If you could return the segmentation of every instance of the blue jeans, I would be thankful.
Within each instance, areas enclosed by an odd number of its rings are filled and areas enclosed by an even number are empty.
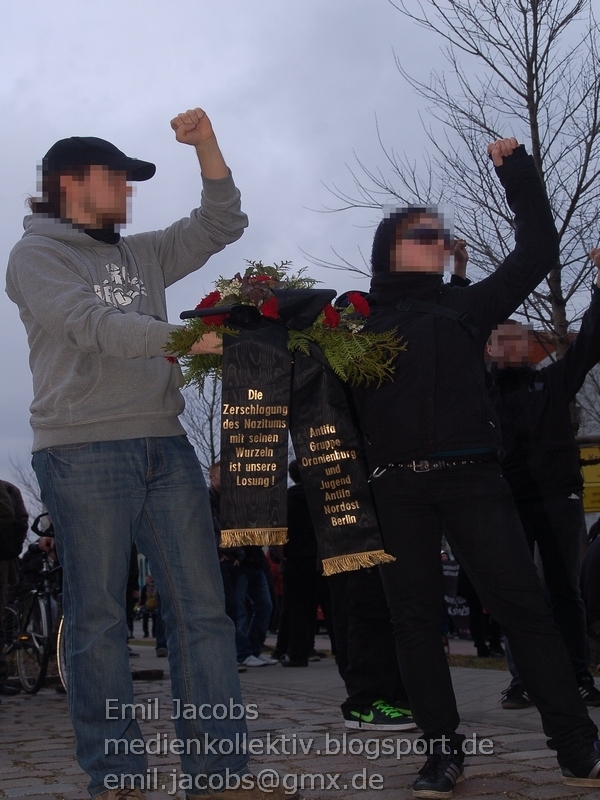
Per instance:
[[[242,562],[236,580],[235,590],[236,596],[236,638],[237,658],[240,663],[251,655],[258,657],[261,652],[262,646],[265,640],[272,611],[272,604],[267,579],[263,569],[255,564]],[[248,601],[251,608],[251,617],[248,621],[247,605]]]
[[[105,754],[105,739],[141,739],[141,731],[129,708],[122,713],[121,704],[133,703],[134,695],[128,658],[125,598],[131,548],[133,543],[148,557],[161,599],[166,628],[173,698],[184,704],[224,704],[228,710],[224,720],[213,717],[211,708],[201,710],[210,719],[174,719],[176,735],[181,740],[232,739],[246,731],[245,719],[231,719],[230,703],[242,703],[234,647],[234,626],[226,614],[206,485],[196,456],[185,436],[98,442],[54,447],[34,453],[33,462],[43,498],[54,524],[58,554],[64,569],[64,608],[66,627],[68,702],[75,735],[78,762],[91,778],[88,788],[92,798],[106,790],[106,775],[145,775],[147,756],[112,752]],[[181,757],[182,771],[191,775],[247,772],[247,756],[234,751],[231,755],[197,752],[194,742]],[[170,708],[162,711],[169,718],[173,712]]]

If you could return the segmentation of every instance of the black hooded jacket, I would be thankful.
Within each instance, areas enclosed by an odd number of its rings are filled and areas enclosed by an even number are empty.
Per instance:
[[[563,358],[539,370],[529,366],[514,368],[492,368],[491,375],[493,379],[492,398],[501,423],[502,437],[506,456],[503,462],[503,472],[511,486],[515,499],[522,502],[539,500],[549,497],[564,496],[580,492],[583,488],[578,449],[573,430],[569,406],[581,387],[589,370],[600,360],[600,289],[594,286],[592,301],[582,320],[580,332],[564,353]]]
[[[520,146],[496,171],[505,189],[508,202],[515,216],[515,248],[494,273],[479,283],[462,288],[444,284],[442,275],[428,273],[394,272],[377,275],[372,279],[369,300],[371,311],[366,330],[382,331],[395,328],[407,344],[407,350],[398,356],[393,380],[358,389],[354,395],[370,468],[406,460],[485,451],[503,452],[499,424],[486,384],[484,349],[492,329],[507,318],[548,273],[558,260],[558,237],[547,198],[532,158]],[[435,313],[407,307],[411,299],[434,306]]]

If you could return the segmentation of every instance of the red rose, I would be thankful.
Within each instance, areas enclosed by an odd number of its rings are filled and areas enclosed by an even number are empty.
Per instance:
[[[323,310],[324,316],[323,324],[331,328],[335,328],[339,326],[340,322],[340,314],[333,308],[331,304],[327,304]]]
[[[214,290],[201,300],[199,304],[196,307],[196,309],[206,308],[210,308],[216,306],[221,299],[221,295],[219,291]]]
[[[370,308],[368,303],[364,297],[358,292],[349,292],[347,295],[349,302],[352,303],[355,312],[365,317],[369,316],[370,312]]]
[[[172,364],[176,364],[178,363],[178,359],[176,357],[172,356],[165,356],[166,360],[170,363]]]
[[[263,303],[260,310],[262,315],[268,318],[274,319],[278,319],[278,303],[276,297],[272,296],[267,300]]]

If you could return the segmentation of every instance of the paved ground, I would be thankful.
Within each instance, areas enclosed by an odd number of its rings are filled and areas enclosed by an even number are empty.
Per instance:
[[[271,745],[272,754],[254,757],[250,764],[255,773],[273,766],[285,779],[289,788],[294,780],[305,780],[304,795],[315,800],[355,797],[364,800],[404,800],[411,797],[410,785],[423,757],[405,753],[417,734],[394,734],[392,746],[401,749],[400,757],[379,754],[387,734],[346,730],[338,708],[345,695],[332,658],[303,669],[286,670],[277,665],[252,669],[240,676],[245,703],[258,703],[259,719],[249,723],[250,736]],[[598,800],[600,792],[563,786],[552,753],[547,749],[536,710],[504,711],[499,706],[500,691],[507,684],[507,673],[494,670],[452,668],[453,679],[466,734],[480,743],[489,738],[493,745],[483,746],[485,753],[467,757],[466,780],[456,787],[455,798],[551,800],[555,798],[586,798]],[[72,734],[64,698],[48,686],[34,696],[5,697],[0,708],[0,797],[33,800],[84,800],[87,780],[75,761]],[[146,737],[162,733],[174,738],[168,677],[158,681],[136,681],[136,699],[160,698],[161,719],[141,723]],[[184,798],[184,791],[177,791],[173,776],[179,774],[177,756],[150,756],[151,776],[159,790],[146,793],[149,799]],[[142,655],[131,662],[136,669],[167,667],[166,660],[157,658],[152,647],[140,645],[133,648]],[[452,651],[473,654],[472,643],[451,643]],[[592,709],[592,716],[600,724],[600,709]]]

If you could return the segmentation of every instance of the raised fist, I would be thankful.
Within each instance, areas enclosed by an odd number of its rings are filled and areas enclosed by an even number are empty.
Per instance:
[[[203,145],[215,139],[214,132],[210,120],[204,111],[200,108],[195,108],[179,114],[175,118],[171,120],[170,125],[175,132],[177,141],[194,146]]]
[[[501,166],[503,162],[503,158],[511,155],[518,146],[517,138],[512,137],[501,139],[487,145],[487,153],[491,156],[495,166]]]

